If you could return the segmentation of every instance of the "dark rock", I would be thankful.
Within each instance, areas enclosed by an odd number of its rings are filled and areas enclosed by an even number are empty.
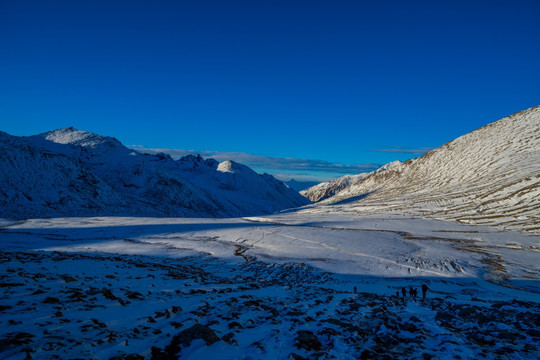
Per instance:
[[[225,342],[231,345],[238,346],[238,344],[236,340],[234,338],[234,333],[231,332],[223,336],[222,339]]]
[[[490,347],[495,345],[496,341],[492,338],[489,336],[485,336],[481,334],[472,333],[471,335],[470,333],[468,338],[476,343],[481,346],[488,346]]]
[[[311,355],[312,358],[317,359],[328,359],[328,355],[329,356],[326,352],[316,352]],[[335,359],[335,356],[330,357]]]
[[[128,355],[120,355],[118,356],[114,356],[108,359],[111,360],[125,360]],[[143,358],[140,360],[144,360],[144,356]]]
[[[464,319],[469,319],[477,316],[479,312],[475,307],[465,306],[458,311],[459,316],[463,318]]]
[[[264,344],[259,341],[255,341],[257,342],[252,343],[250,346],[254,347],[258,349],[263,352],[264,352]]]
[[[497,336],[498,339],[505,340],[515,341],[519,339],[523,339],[524,337],[523,335],[515,333],[513,333],[509,331],[501,330],[503,331],[499,331],[499,333]]]
[[[316,335],[313,334],[313,332],[306,330],[299,330],[296,334],[295,343],[295,347],[296,345],[299,349],[301,348],[309,351],[312,350],[318,351],[322,349],[322,345]]]
[[[336,325],[343,328],[348,328],[352,325],[349,323],[345,322],[338,319],[333,318],[329,318],[325,320],[322,320],[331,324]]]
[[[145,299],[143,295],[140,293],[131,291],[127,291],[126,294],[127,298],[134,300],[143,300]]]
[[[244,306],[251,307],[260,307],[261,303],[261,301],[259,300],[248,300],[243,303]]]
[[[364,350],[360,355],[360,359],[363,360],[369,360],[374,359],[378,357],[377,354],[370,350]]]
[[[511,348],[506,346],[499,349],[495,350],[495,353],[498,355],[506,355],[510,354],[515,353],[515,350]]]
[[[97,319],[93,318],[92,317],[91,321],[100,328],[107,328],[107,325],[103,322]]]
[[[26,345],[31,343],[34,335],[28,333],[21,332],[17,333],[9,333],[4,335],[4,338],[0,339],[0,353],[22,345]]]
[[[198,339],[202,339],[208,347],[221,339],[216,335],[213,329],[207,326],[199,324],[196,324],[191,327],[181,332],[177,335],[173,337],[171,344],[167,348],[171,347],[174,348],[180,345],[186,347],[190,345],[192,341]]]
[[[332,328],[326,327],[318,333],[321,335],[327,335],[328,337],[329,338],[341,334],[336,330]]]
[[[439,311],[438,311],[435,318],[435,321],[439,321],[443,326],[447,327],[451,326],[451,322],[455,319],[455,316],[454,315],[447,312]]]
[[[126,301],[122,300],[122,299],[117,297],[113,294],[111,290],[104,287],[105,288],[102,288],[101,292],[105,298],[109,299],[110,300],[114,300],[118,301],[121,305],[125,306],[127,304]]]
[[[220,340],[212,329],[207,326],[196,324],[174,336],[170,344],[166,346],[164,350],[154,347],[152,349],[151,360],[177,360],[181,347],[188,347],[194,339],[203,339],[208,347],[209,346]]]
[[[401,330],[407,331],[412,333],[416,333],[419,330],[417,326],[412,323],[409,322],[405,322],[399,326]]]
[[[301,316],[305,314],[306,313],[298,309],[291,309],[293,310],[289,310],[285,315],[290,316]]]
[[[165,311],[161,312],[155,312],[154,317],[157,318],[163,317],[165,316],[166,318],[170,318],[170,313],[167,308]]]
[[[42,302],[50,304],[56,304],[60,303],[60,300],[58,298],[52,297],[46,297],[46,299]]]
[[[76,279],[69,275],[61,275],[61,276],[66,283],[77,282],[77,279]]]
[[[228,327],[230,329],[241,329],[244,327],[241,324],[235,321],[234,321],[230,323],[229,322]]]
[[[180,323],[175,321],[171,321],[170,324],[176,329],[183,327],[183,324]]]
[[[386,333],[377,336],[373,339],[375,343],[386,348],[390,348],[395,346],[399,344],[399,341],[390,334]]]

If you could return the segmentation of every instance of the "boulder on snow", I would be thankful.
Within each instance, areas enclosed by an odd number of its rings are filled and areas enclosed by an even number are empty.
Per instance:
[[[220,340],[213,329],[206,325],[196,324],[174,336],[170,344],[166,346],[164,350],[161,350],[155,347],[152,348],[152,360],[167,360],[178,359],[177,355],[180,351],[182,347],[188,347],[192,341],[199,339],[203,340],[207,346],[209,346]]]
[[[309,351],[313,350],[318,351],[322,349],[322,344],[314,333],[308,330],[299,330],[296,335],[295,341],[295,345],[300,349],[304,349]]]

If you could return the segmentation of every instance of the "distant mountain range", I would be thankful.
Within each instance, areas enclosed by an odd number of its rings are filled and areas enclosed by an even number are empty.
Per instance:
[[[320,180],[319,182],[315,181],[298,181],[294,179],[291,179],[287,181],[283,181],[287,186],[295,190],[296,191],[300,192],[316,185],[320,183]]]
[[[266,214],[307,204],[310,201],[268,174],[258,174],[246,166],[230,161],[220,162],[191,155],[175,161],[167,154],[143,154],[122,145],[117,139],[71,128],[66,128],[28,137],[16,137],[0,131],[0,217],[15,218],[67,216],[123,215],[138,216],[227,217]]]
[[[175,161],[167,153],[144,154],[125,147],[116,139],[70,128],[61,129],[29,137],[18,137],[0,132],[0,217],[11,218],[114,215],[137,216],[230,217],[268,214],[317,202],[303,211],[325,213],[329,211],[363,215],[382,212],[422,216],[471,224],[492,225],[505,229],[540,233],[540,105],[517,113],[476,130],[427,153],[421,157],[404,162],[394,161],[373,172],[347,176],[303,190],[303,197],[295,189],[306,185],[293,182],[288,186],[269,175],[256,173],[248,167],[231,161],[220,162],[191,155]]]
[[[300,192],[303,195],[314,202],[322,201],[335,195],[341,191],[361,181],[362,179],[371,174],[381,172],[401,164],[401,161],[394,161],[383,166],[373,172],[357,174],[358,175],[348,175],[326,182],[320,183]]]
[[[372,173],[342,178],[310,188],[303,193],[313,201],[322,200],[312,211],[329,211],[324,205],[332,206],[332,211],[350,212],[356,214],[367,214],[383,210],[403,214],[413,214],[446,220],[453,220],[464,223],[484,225],[494,225],[500,228],[533,232],[540,232],[540,106],[536,106],[492,123],[456,139],[418,158],[401,163],[394,163]]]

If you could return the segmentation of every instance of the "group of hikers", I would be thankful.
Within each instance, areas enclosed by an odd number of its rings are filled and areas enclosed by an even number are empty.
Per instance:
[[[407,292],[408,292],[410,297],[416,300],[418,293],[417,289],[411,286],[408,291],[404,286],[401,290],[403,298],[407,298]],[[425,299],[428,290],[428,286],[426,284],[422,284],[421,286],[422,292],[422,299]],[[396,292],[396,296],[400,297],[399,296],[399,292]]]
[[[407,290],[404,286],[401,290],[403,298],[407,298],[407,292],[408,292],[410,297],[416,300],[418,293],[417,289],[410,286],[408,291]],[[429,288],[426,284],[422,284],[421,286],[422,294],[422,299],[425,299],[426,297],[427,292]],[[358,293],[357,292],[357,288],[358,287],[354,286],[354,294]],[[399,297],[399,291],[396,291],[396,296]]]

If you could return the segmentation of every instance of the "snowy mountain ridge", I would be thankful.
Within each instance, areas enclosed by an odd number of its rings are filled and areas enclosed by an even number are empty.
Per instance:
[[[0,162],[2,186],[0,190],[0,216],[20,218],[40,216],[107,215],[133,215],[199,217],[221,217],[265,214],[307,204],[306,199],[269,175],[260,175],[243,165],[228,161],[220,163],[212,159],[204,160],[200,157],[190,156],[175,161],[165,154],[142,154],[124,146],[117,139],[71,128],[66,128],[28,137],[17,137],[4,133],[0,137],[0,147],[3,156]]]
[[[45,140],[60,144],[69,144],[77,146],[94,148],[100,145],[106,144],[112,148],[120,148],[124,146],[116,138],[98,135],[93,133],[76,129],[72,127],[67,127],[69,128],[58,129],[39,135],[45,138]]]
[[[496,226],[505,229],[535,232],[540,232],[540,219],[538,215],[540,208],[540,106],[536,106],[492,123],[460,137],[422,156],[381,172],[372,173],[328,199],[322,201],[322,205],[336,204],[336,211],[367,213],[383,209],[408,214],[416,214],[444,220],[453,220],[464,223]],[[342,205],[338,203],[355,197],[362,198]]]
[[[341,191],[357,183],[370,174],[381,172],[394,167],[402,165],[401,161],[394,161],[384,165],[375,171],[366,173],[362,173],[355,175],[346,175],[330,181],[318,184],[300,192],[304,196],[314,202],[322,201],[335,195]]]

